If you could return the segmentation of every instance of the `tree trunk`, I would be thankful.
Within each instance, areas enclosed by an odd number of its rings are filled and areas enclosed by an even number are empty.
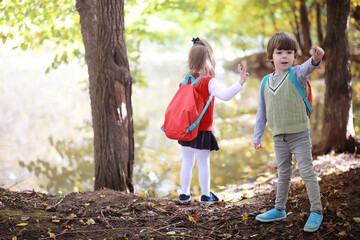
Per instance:
[[[81,30],[83,41],[85,48],[85,58],[87,63],[89,78],[89,91],[91,106],[92,119],[94,135],[94,160],[99,159],[100,155],[98,144],[98,141],[95,141],[99,135],[99,125],[98,127],[99,119],[99,109],[97,109],[96,86],[96,76],[97,72],[96,59],[97,28],[96,9],[96,0],[76,0],[76,7],[79,13],[80,17]]]
[[[292,25],[294,35],[298,43],[301,50],[303,49],[301,42],[302,42],[300,36],[300,29],[298,21],[298,17],[296,13],[297,11],[296,7],[294,2],[290,1],[289,4],[291,8],[292,12],[292,16],[294,17],[294,25]],[[291,24],[291,19],[290,22]]]
[[[99,153],[98,157],[95,161],[95,189],[106,188],[129,192],[133,192],[132,173],[133,169],[134,157],[133,118],[131,99],[132,87],[132,79],[130,73],[125,41],[124,12],[124,0],[97,0],[97,17],[98,21],[97,28],[97,66],[96,101],[99,112],[98,127],[99,125],[99,135],[93,139],[97,142],[95,151]]]
[[[89,81],[89,89],[91,104],[94,135],[95,186],[95,190],[105,188],[129,192],[133,192],[132,174],[134,159],[134,149],[133,126],[131,96],[132,90],[132,80],[130,74],[126,50],[124,31],[124,1],[114,1],[77,0],[76,6],[80,16],[81,29],[85,48],[85,57],[88,65]]]
[[[340,152],[344,152],[348,151],[352,153],[356,152],[360,153],[360,146],[359,142],[356,138],[353,126],[352,107],[352,83],[349,48],[348,41],[348,22],[350,7],[350,0],[327,0],[327,18],[326,35],[324,44],[326,57],[325,74],[325,82],[326,86],[324,108],[324,113],[322,135],[322,139],[320,143],[314,147],[314,154],[325,154],[331,151]]]
[[[320,2],[315,0],[316,16],[317,33],[318,41],[320,46],[323,47],[323,32],[321,20],[321,6]]]
[[[308,15],[305,3],[305,0],[301,0],[300,9],[300,16],[302,31],[303,42],[302,47],[302,54],[308,57],[310,57],[310,50],[312,46],[311,38],[310,33],[310,23],[308,19]]]

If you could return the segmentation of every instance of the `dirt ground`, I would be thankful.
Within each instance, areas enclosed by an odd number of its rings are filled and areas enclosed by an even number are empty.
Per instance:
[[[273,207],[276,183],[276,179],[268,179],[262,183],[258,182],[241,186],[234,186],[221,193],[216,193],[224,199],[219,203],[212,205],[201,204],[196,198],[187,204],[179,204],[176,200],[166,199],[151,199],[131,194],[127,194],[106,189],[99,191],[79,193],[70,193],[64,196],[47,195],[43,193],[31,191],[14,192],[9,189],[0,188],[0,239],[180,239],[356,239],[360,239],[360,156],[344,155],[324,155],[313,162],[318,174],[324,209],[324,220],[319,230],[314,233],[307,233],[302,230],[309,213],[309,204],[304,184],[298,179],[298,172],[294,168],[294,175],[286,210],[288,215],[286,219],[275,223],[260,223],[255,220],[256,215]]]

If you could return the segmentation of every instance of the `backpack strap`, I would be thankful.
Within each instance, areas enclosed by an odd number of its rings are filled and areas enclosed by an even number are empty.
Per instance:
[[[189,78],[191,78],[191,84],[193,87],[195,83],[199,80],[200,80],[201,76],[199,76],[199,77],[195,79],[193,75],[190,73],[185,77],[185,78],[184,82],[183,80],[181,84],[183,85],[187,85],[188,83]]]
[[[293,69],[291,66],[289,69],[289,76],[292,82],[295,86],[300,94],[305,104],[307,109],[307,114],[309,111],[310,115],[312,113],[312,109],[310,104],[303,90],[293,74]]]
[[[265,90],[266,83],[267,83],[269,78],[271,74],[266,75],[263,79],[263,90]]]
[[[313,111],[309,102],[305,95],[305,94],[299,83],[296,79],[294,75],[293,74],[293,69],[291,66],[289,69],[289,76],[292,82],[295,86],[300,94],[306,106],[307,110],[307,111],[308,116],[310,112],[311,115],[312,111]],[[267,74],[263,79],[263,83],[262,86],[264,91],[267,83],[269,78],[271,74]]]
[[[209,97],[209,99],[208,99],[206,104],[202,112],[198,118],[186,131],[186,133],[193,130],[199,123],[206,111],[211,102],[213,95],[212,93]]]

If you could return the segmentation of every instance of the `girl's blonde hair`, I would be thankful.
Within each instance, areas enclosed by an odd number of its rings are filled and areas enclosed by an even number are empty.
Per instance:
[[[194,43],[191,49],[190,50],[188,60],[188,72],[193,73],[193,74],[200,73],[201,76],[207,76],[209,75],[214,77],[215,75],[215,59],[213,51],[210,45],[207,40],[197,38],[196,40],[194,39]]]

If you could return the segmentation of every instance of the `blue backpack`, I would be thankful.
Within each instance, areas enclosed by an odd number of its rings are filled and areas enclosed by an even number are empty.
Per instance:
[[[306,97],[304,92],[302,88],[297,80],[293,74],[293,69],[291,66],[289,69],[289,76],[292,82],[295,86],[302,98],[306,106],[307,112],[308,117],[310,118],[310,113],[311,115],[313,111],[312,106],[312,93],[311,86],[309,81],[307,81],[308,92],[308,96]],[[263,80],[263,90],[265,90],[266,84],[269,80],[269,78],[271,74],[269,74],[265,76]]]

